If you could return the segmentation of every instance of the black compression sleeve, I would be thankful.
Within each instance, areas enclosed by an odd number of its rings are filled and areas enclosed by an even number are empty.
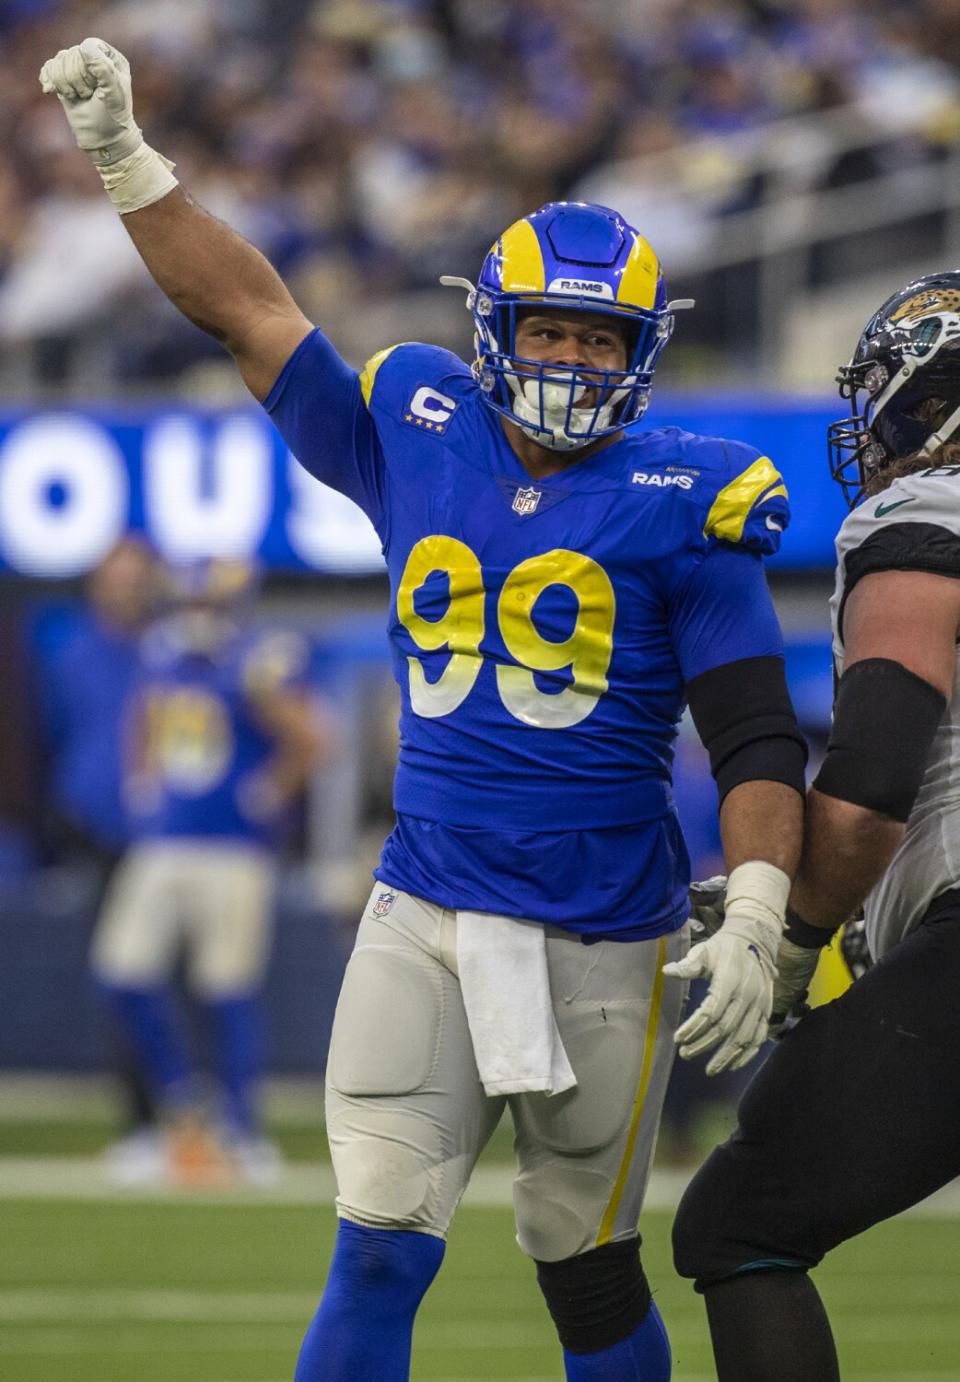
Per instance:
[[[870,809],[901,822],[906,822],[918,792],[938,724],[946,706],[945,696],[933,686],[892,659],[874,658],[860,661],[845,671],[839,681],[826,757],[813,785],[824,794]]]
[[[738,660],[712,669],[687,682],[686,693],[694,723],[708,753],[721,801],[734,786],[749,780],[769,780],[785,783],[803,794],[807,747],[796,720],[786,681],[781,657],[768,656]]]

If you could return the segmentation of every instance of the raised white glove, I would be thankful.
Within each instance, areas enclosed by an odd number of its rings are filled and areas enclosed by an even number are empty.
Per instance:
[[[102,39],[89,37],[80,44],[61,50],[41,67],[40,80],[43,92],[55,92],[65,112],[78,146],[89,154],[98,166],[115,163],[135,152],[143,142],[143,134],[133,118],[130,66],[125,56]]]
[[[694,946],[683,960],[664,965],[664,974],[686,980],[702,977],[710,979],[709,992],[698,1008],[674,1034],[681,1058],[689,1060],[717,1046],[705,1069],[708,1076],[742,1067],[752,1059],[766,1038],[776,974],[776,958],[791,881],[783,871],[763,861],[752,861],[732,870],[727,883],[725,918],[721,928],[708,939]]]
[[[43,92],[55,92],[64,110],[78,146],[88,154],[98,169],[107,192],[122,215],[152,204],[178,185],[171,171],[174,165],[147,145],[133,117],[130,66],[125,56],[102,39],[89,37],[80,44],[61,50],[43,65],[39,76]]]

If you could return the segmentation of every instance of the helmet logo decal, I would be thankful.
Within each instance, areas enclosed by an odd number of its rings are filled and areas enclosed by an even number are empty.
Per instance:
[[[608,283],[583,279],[556,277],[548,284],[547,294],[570,295],[590,295],[612,300],[614,296],[612,286]]]
[[[891,323],[907,324],[940,311],[960,313],[960,290],[948,290],[926,290],[907,299],[890,317]]]

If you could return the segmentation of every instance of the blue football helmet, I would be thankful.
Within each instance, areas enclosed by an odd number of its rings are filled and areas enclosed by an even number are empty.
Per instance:
[[[175,605],[206,605],[223,609],[232,609],[250,599],[255,593],[258,581],[258,575],[255,564],[246,558],[198,557],[189,560],[175,561],[168,564],[165,573],[165,584],[168,603]]]
[[[233,637],[236,631],[235,619],[241,615],[256,595],[258,584],[258,571],[253,561],[238,558],[202,557],[168,564],[163,575],[163,602],[166,608],[165,637],[178,645],[181,650],[212,656]]]
[[[592,203],[555,201],[508,227],[485,257],[476,287],[466,279],[443,276],[443,285],[465,287],[476,328],[473,370],[487,403],[545,448],[562,451],[578,449],[639,419],[647,407],[656,360],[672,334],[675,310],[693,306],[691,299],[668,302],[659,262],[648,242],[615,211]],[[515,352],[517,317],[523,309],[537,306],[606,314],[628,326],[628,359],[625,371],[584,370],[520,357]],[[597,389],[597,403],[591,407],[576,407],[587,389]]]

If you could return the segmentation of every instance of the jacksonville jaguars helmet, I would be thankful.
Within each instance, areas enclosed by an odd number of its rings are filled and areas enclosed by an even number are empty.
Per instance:
[[[960,270],[951,270],[916,279],[889,298],[866,324],[850,364],[842,367],[838,376],[841,397],[851,402],[850,416],[829,425],[828,440],[831,474],[841,486],[851,508],[862,498],[865,486],[898,459],[916,454],[930,457],[960,430]]]
[[[441,277],[441,284],[466,288],[476,330],[473,372],[490,407],[507,417],[542,446],[559,451],[578,449],[639,419],[647,408],[656,361],[672,333],[675,310],[694,305],[691,300],[668,301],[659,262],[648,242],[615,211],[597,204],[557,201],[514,223],[500,236],[483,261],[477,286],[462,278]],[[585,370],[519,357],[515,350],[518,314],[533,305],[611,315],[628,326],[628,364],[624,371]],[[577,407],[586,390],[598,389],[594,407]]]

